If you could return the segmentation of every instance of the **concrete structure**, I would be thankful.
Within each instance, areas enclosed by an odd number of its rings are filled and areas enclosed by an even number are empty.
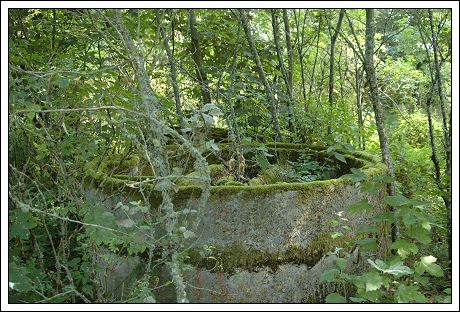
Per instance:
[[[211,195],[195,232],[196,236],[188,241],[188,268],[184,273],[188,288],[189,299],[193,302],[319,302],[335,285],[320,282],[320,276],[323,271],[334,267],[333,262],[336,256],[330,253],[338,247],[353,251],[347,265],[346,271],[358,271],[363,265],[359,256],[360,250],[353,247],[353,240],[357,238],[356,231],[359,226],[367,224],[372,216],[384,210],[385,187],[372,194],[365,194],[360,191],[361,182],[354,182],[349,179],[339,178],[329,180],[300,183],[288,183],[252,186],[211,186]],[[105,191],[89,189],[88,196],[105,202],[107,207],[113,207],[118,201],[125,202],[141,198],[137,190],[125,186],[134,178],[124,175],[111,177],[88,166],[88,173],[99,186],[102,181]],[[340,174],[346,173],[351,168],[360,168],[368,180],[375,176],[385,174],[385,168],[376,158],[360,152],[342,152],[348,163],[340,168]],[[328,154],[318,148],[289,144],[269,145],[272,153],[276,154],[279,161],[295,158],[301,150],[306,150],[320,158]],[[173,202],[176,210],[191,209],[196,206],[200,190],[197,186],[181,186]],[[365,197],[374,208],[369,212],[351,214],[347,212],[349,206]],[[156,299],[160,302],[175,302],[173,286],[159,288]],[[337,230],[336,222],[349,228],[342,237],[332,238],[331,233]],[[150,192],[151,208],[155,210],[161,201],[158,192]],[[382,247],[387,245],[387,228],[383,228],[377,238]],[[168,273],[158,268],[154,273],[164,282],[169,279]],[[194,222],[187,215],[180,220],[182,226],[190,228]],[[138,157],[124,163],[125,170],[138,163]],[[212,253],[206,255],[201,252],[204,246],[211,246]],[[116,189],[122,191],[119,195],[108,197]],[[130,275],[126,270],[119,274]],[[139,269],[132,269],[137,275]]]

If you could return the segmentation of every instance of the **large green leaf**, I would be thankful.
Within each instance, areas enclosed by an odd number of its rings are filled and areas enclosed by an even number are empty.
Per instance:
[[[355,168],[351,168],[351,174],[346,174],[340,177],[345,178],[352,180],[354,182],[358,182],[362,181],[366,179],[366,175],[360,170]]]
[[[372,225],[368,225],[370,226],[362,226],[358,228],[357,232],[358,234],[367,233],[377,233],[379,229],[377,228],[379,227]]]
[[[366,192],[372,194],[374,194],[378,192],[381,188],[378,184],[370,182],[362,182],[361,186],[361,190],[362,192]]]
[[[431,241],[431,235],[430,231],[425,228],[420,224],[416,224],[414,225],[409,227],[406,232],[410,237],[426,245],[430,243]]]
[[[342,162],[346,164],[347,162],[345,158],[342,154],[338,153],[335,153],[334,155],[336,159],[337,159]]]
[[[365,286],[366,292],[377,290],[384,284],[384,279],[376,272],[367,272],[362,275],[362,278],[365,283]]]
[[[378,249],[378,245],[375,238],[367,238],[363,239],[357,240],[354,242],[359,245],[360,245],[362,251],[375,251]]]
[[[390,196],[386,196],[384,200],[386,204],[390,205],[391,206],[397,207],[409,204],[411,203],[411,200],[407,198],[402,195],[398,194],[399,195]]]
[[[415,272],[419,274],[423,274],[425,272],[429,273],[431,275],[436,277],[440,277],[444,275],[443,271],[441,267],[435,263],[438,259],[431,255],[429,256],[421,257],[419,262],[418,260],[414,265],[414,268]]]
[[[378,270],[384,273],[393,275],[399,277],[401,276],[413,274],[413,271],[408,267],[404,265],[402,261],[391,261],[387,263],[379,259],[378,259],[374,262],[373,260],[369,259],[368,258],[368,263],[373,267]]]
[[[382,212],[382,213],[375,215],[372,219],[373,221],[378,222],[393,222],[395,218],[393,212]]]
[[[403,284],[401,284],[398,288],[394,295],[395,301],[395,302],[400,303],[426,303],[427,301],[426,297],[421,293],[417,290],[419,290],[418,286],[410,285],[412,286],[407,286]]]
[[[334,260],[334,264],[341,270],[342,270],[346,267],[348,260],[344,258],[338,258]]]
[[[27,276],[28,272],[26,267],[19,266],[14,262],[10,262],[8,266],[8,276],[9,288],[20,292],[26,292],[32,289],[32,280]]]
[[[327,304],[328,303],[347,303],[346,298],[341,295],[337,293],[330,293],[332,294],[327,295],[325,300]]]
[[[418,252],[418,248],[415,244],[402,239],[398,239],[391,245],[391,249],[397,250],[398,254],[400,255],[402,259],[404,259],[412,253],[412,254],[416,254]]]
[[[351,213],[353,213],[361,211],[367,211],[372,210],[373,207],[369,203],[367,198],[364,198],[360,200],[360,201],[349,206],[348,211]]]
[[[335,281],[340,273],[341,272],[337,269],[332,269],[322,272],[322,273],[320,277],[320,281]]]

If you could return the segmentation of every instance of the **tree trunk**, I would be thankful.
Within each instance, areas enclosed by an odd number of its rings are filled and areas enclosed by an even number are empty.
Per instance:
[[[141,102],[143,113],[149,118],[150,122],[148,125],[150,131],[146,148],[146,152],[152,161],[152,165],[157,177],[168,177],[170,174],[168,160],[168,156],[164,147],[166,143],[165,131],[170,128],[165,126],[159,112],[161,104],[152,89],[150,83],[150,79],[145,69],[145,58],[142,50],[136,47],[123,21],[120,11],[116,9],[115,14],[115,21],[114,25],[123,43],[134,70],[137,80],[140,86]],[[180,268],[178,244],[173,242],[178,240],[175,232],[177,229],[177,214],[174,210],[172,199],[174,192],[173,188],[166,188],[161,191],[162,201],[159,209],[164,212],[165,222],[165,229],[169,239],[166,254],[168,258],[167,265],[170,269],[176,292],[177,302],[184,303],[188,302],[186,291],[186,286]],[[209,171],[205,160],[199,155],[196,159],[196,165],[203,169],[207,178],[206,187],[203,188],[203,193],[206,193],[205,201],[209,192]],[[191,151],[197,152],[191,144],[187,144]],[[203,202],[199,203],[202,207]],[[146,275],[148,277],[148,269]]]
[[[160,17],[159,9],[157,9],[156,14],[157,22],[160,29],[161,34],[170,66],[171,81],[173,86],[174,96],[176,108],[176,113],[178,117],[180,129],[185,129],[184,117],[181,106],[180,91],[177,81],[177,71],[174,58],[171,50],[169,46],[169,40],[166,33]]]
[[[294,134],[294,127],[292,115],[291,104],[293,100],[292,97],[292,84],[290,84],[289,78],[288,71],[285,66],[280,45],[279,27],[278,22],[278,18],[276,14],[276,9],[271,10],[272,19],[272,23],[274,38],[275,45],[278,61],[282,74],[289,100],[288,103],[288,129]]]
[[[307,110],[306,107],[307,96],[306,92],[305,71],[304,69],[303,54],[304,30],[304,27],[306,14],[305,12],[304,19],[304,23],[302,26],[302,31],[300,31],[300,27],[299,22],[296,13],[294,9],[294,15],[298,37],[297,38],[297,48],[301,70],[302,88],[302,95],[303,95],[305,111]],[[298,34],[301,32],[301,35]]]
[[[441,179],[441,172],[439,162],[437,156],[434,134],[433,129],[432,119],[431,108],[433,97],[433,89],[434,86],[433,83],[430,89],[426,105],[427,117],[428,117],[429,131],[430,141],[432,153],[431,159],[434,165],[435,171],[435,177],[437,185],[440,190],[443,190]]]
[[[358,130],[359,132],[358,137],[359,145],[364,151],[365,149],[365,137],[363,133],[364,125],[363,113],[362,102],[362,93],[361,86],[362,72],[363,71],[358,68],[358,63],[356,57],[356,52],[355,55],[355,81],[356,103],[357,107],[358,123]]]
[[[431,40],[433,46],[434,64],[435,74],[435,78],[437,86],[441,110],[443,123],[444,138],[447,146],[448,142],[449,142],[448,137],[449,137],[447,123],[447,118],[445,105],[444,96],[442,89],[442,82],[440,65],[438,57],[439,49],[437,38],[434,27],[432,9],[428,9],[429,14],[430,24],[432,37]],[[446,154],[448,149],[446,148]]]
[[[199,39],[199,34],[196,28],[196,17],[193,9],[189,9],[189,20],[191,35],[191,51],[192,57],[194,62],[198,80],[200,84],[202,96],[203,104],[211,103],[211,98],[209,90],[209,86],[207,78],[206,73],[203,66],[201,49]]]
[[[443,123],[443,130],[445,143],[446,165],[446,169],[447,177],[449,180],[448,187],[448,191],[451,195],[451,121],[451,109],[449,114],[450,116],[450,121],[448,121],[447,116],[445,104],[444,94],[442,88],[441,66],[439,60],[439,54],[440,54],[437,36],[434,27],[434,22],[432,9],[429,9],[428,11],[430,22],[431,33],[432,37],[431,40],[433,48],[434,63],[435,79],[436,82]],[[449,259],[451,260],[452,247],[451,236],[451,201],[450,196],[445,196],[443,197],[448,213],[448,234]]]
[[[313,90],[312,91],[313,87],[315,74],[317,63],[319,51],[319,44],[321,32],[321,16],[318,24],[318,28],[316,46],[316,50],[315,55],[312,72],[311,75],[309,90],[308,97],[308,102],[312,101],[311,100],[311,97]]]
[[[237,37],[232,61],[232,65],[230,73],[230,97],[233,98],[235,91],[234,92],[235,86],[235,75],[237,64],[237,59],[238,49],[240,41],[241,17],[238,20]],[[230,126],[229,124],[231,130],[235,136],[235,139],[238,151],[242,154],[241,147],[241,138],[239,128],[237,121],[236,114],[234,108],[234,104],[233,100],[229,101],[229,106],[231,121]]]
[[[328,85],[329,89],[328,91],[329,99],[329,107],[330,111],[334,105],[334,61],[335,46],[337,38],[339,34],[343,18],[345,13],[345,9],[341,9],[339,15],[338,21],[334,33],[331,38],[330,49],[329,75],[329,81]],[[331,134],[331,127],[332,126],[328,125],[328,134]]]
[[[290,28],[289,21],[288,13],[286,9],[283,9],[283,18],[285,31],[286,45],[288,57],[288,68],[287,72],[288,76],[288,85],[290,94],[289,95],[289,96],[292,101],[293,95],[293,52],[291,42]]]
[[[254,40],[252,36],[252,32],[246,13],[244,9],[239,9],[241,16],[242,24],[245,31],[246,37],[251,50],[252,55],[260,78],[263,84],[267,95],[268,105],[269,110],[271,114],[274,133],[275,135],[275,141],[277,140],[282,141],[282,138],[280,130],[278,114],[278,110],[276,106],[274,96],[272,92],[271,87],[268,81],[260,60]]]
[[[452,209],[451,196],[452,192],[451,185],[451,135],[452,109],[450,112],[449,129],[447,130],[444,105],[444,100],[441,86],[440,71],[437,50],[438,49],[433,26],[433,18],[431,10],[429,10],[429,14],[431,31],[431,39],[428,33],[425,32],[421,25],[421,18],[417,15],[418,22],[417,24],[425,50],[428,59],[430,63],[431,88],[429,96],[429,100],[432,101],[434,87],[438,86],[438,93],[440,100],[441,111],[443,116],[443,128],[446,159],[446,175],[448,180],[447,191],[449,195],[447,196],[442,196],[448,213],[447,217],[448,237],[448,247],[449,259],[451,260],[452,253],[451,228],[451,213]],[[432,41],[434,61],[431,58],[431,50],[428,44],[428,41]],[[436,163],[435,165],[435,174],[437,175]],[[433,151],[433,143],[432,145],[432,153]],[[438,182],[438,177],[436,177],[436,178]],[[429,115],[429,119],[431,119]]]
[[[297,130],[294,112],[293,107],[294,103],[293,94],[293,50],[291,42],[291,36],[290,31],[289,18],[287,10],[283,8],[283,17],[285,33],[286,43],[288,58],[288,67],[287,71],[288,79],[289,101],[288,106],[289,118],[293,126],[292,125],[289,130],[294,131],[295,137],[297,134]]]
[[[365,53],[365,67],[370,93],[370,98],[372,102],[379,137],[380,147],[382,155],[382,158],[388,169],[388,175],[395,179],[394,169],[389,147],[388,139],[386,134],[384,116],[383,111],[380,104],[374,64],[374,37],[375,33],[374,18],[374,9],[366,9],[366,30]],[[391,226],[391,233],[392,241],[396,241],[398,234],[398,230],[397,226],[394,222]],[[391,182],[389,185],[389,195],[393,196],[396,194],[395,183]],[[393,207],[389,206],[390,211],[394,211]]]

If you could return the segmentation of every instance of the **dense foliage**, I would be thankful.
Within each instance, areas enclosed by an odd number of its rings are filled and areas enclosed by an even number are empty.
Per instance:
[[[273,10],[197,9],[133,9],[119,10],[69,9],[10,9],[8,13],[9,75],[8,158],[9,302],[113,302],[102,280],[98,255],[107,248],[119,254],[143,254],[152,263],[169,262],[174,282],[178,289],[177,300],[187,302],[185,291],[180,293],[182,263],[185,256],[182,239],[194,236],[193,229],[176,228],[173,204],[163,203],[162,221],[168,234],[158,242],[137,241],[131,230],[148,231],[156,226],[145,201],[116,206],[113,213],[144,214],[146,218],[138,224],[127,218],[125,223],[117,224],[113,215],[104,211],[102,202],[87,200],[85,167],[91,161],[100,161],[108,155],[142,155],[150,161],[150,170],[165,180],[155,186],[164,196],[173,198],[177,179],[197,179],[203,190],[203,203],[210,183],[217,183],[216,172],[204,165],[204,157],[217,151],[219,140],[229,142],[235,151],[230,159],[221,159],[233,185],[247,184],[256,177],[261,184],[280,182],[307,182],[335,177],[336,164],[344,161],[339,148],[362,150],[381,156],[382,143],[378,130],[365,61],[366,10],[304,9]],[[334,271],[324,273],[323,280],[342,282],[347,291],[328,295],[327,302],[449,302],[451,253],[450,245],[451,173],[451,11],[447,9],[375,9],[375,76],[396,180],[386,177],[375,183],[396,183],[396,193],[387,197],[387,204],[395,208],[385,220],[399,223],[399,237],[391,246],[394,252],[385,259],[369,259],[370,271],[358,276],[350,276],[342,272],[348,257],[341,253]],[[285,166],[275,164],[264,143],[275,141],[326,145],[329,158],[324,164],[305,155]],[[124,302],[155,302],[154,290],[162,286],[146,271]],[[194,157],[168,169],[168,157],[163,148],[167,143],[179,145]],[[248,142],[256,146],[249,160],[242,157]],[[210,127],[225,128],[224,137],[212,136]],[[371,249],[378,248],[371,239],[357,243]],[[362,202],[350,210],[369,210],[368,204]],[[252,167],[262,169],[262,173],[251,173]],[[374,227],[362,230],[372,234]],[[158,255],[160,248],[170,251]]]

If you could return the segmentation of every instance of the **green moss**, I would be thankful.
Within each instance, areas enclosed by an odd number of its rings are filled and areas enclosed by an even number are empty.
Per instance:
[[[270,252],[247,248],[237,243],[227,247],[216,247],[211,254],[205,257],[200,254],[199,250],[193,248],[189,254],[189,263],[210,270],[233,273],[238,269],[252,271],[262,267],[269,267],[275,272],[280,265],[289,263],[294,264],[304,264],[312,268],[328,251],[333,251],[335,247],[341,247],[346,248],[348,243],[353,238],[341,236],[340,240],[334,239],[328,234],[320,234],[316,239],[312,240],[306,248],[302,248],[294,246],[290,247],[284,251],[271,253]]]
[[[259,195],[262,196],[276,192],[293,191],[297,191],[302,201],[309,200],[318,193],[325,194],[329,194],[338,188],[354,183],[348,179],[342,178],[301,183],[271,184],[265,184],[273,181],[268,182],[258,177],[250,181],[250,185],[241,185],[241,183],[235,183],[234,177],[225,175],[216,180],[217,186],[211,186],[211,196],[217,196],[224,199],[227,196],[246,196],[251,197]],[[111,172],[108,169],[119,164],[122,156],[116,155],[102,162],[99,168],[97,160],[92,161],[85,166],[85,183],[93,183],[93,185],[100,186],[105,191],[109,193],[116,190],[132,196],[140,196],[138,189],[131,188],[127,185],[131,182],[139,181],[153,177],[149,176],[131,177],[125,174],[120,174],[113,176],[106,174]],[[376,157],[363,152],[354,152],[352,153],[343,153],[347,160],[347,169],[352,168],[360,168],[369,178],[386,173],[386,167]],[[201,187],[197,181],[192,179],[186,179],[186,181],[179,182],[179,190],[174,197],[177,201],[194,197],[199,197],[201,193]],[[137,165],[140,159],[140,155],[132,155],[121,163],[122,167],[128,169],[130,165]],[[211,174],[216,178],[225,172],[224,166],[222,165],[210,165]],[[307,145],[284,143],[266,144],[269,146],[275,146],[285,148],[307,148]],[[151,195],[150,199],[153,207],[157,207],[161,201],[161,194],[155,191]],[[145,191],[153,190],[154,184],[146,184],[142,186]],[[310,150],[324,150],[324,147],[315,147]],[[225,146],[229,144],[222,144]]]
[[[262,180],[260,178],[256,177],[254,178],[253,178],[249,181],[249,185],[251,186],[255,186],[262,185],[264,184]]]
[[[193,172],[188,174],[184,177],[178,178],[176,182],[177,185],[182,186],[190,186],[194,185],[199,186],[200,184],[199,179],[199,175],[195,172]]]
[[[263,184],[273,184],[281,182],[295,182],[296,174],[292,167],[285,164],[276,164],[271,166],[267,169],[260,172],[257,177]]]
[[[215,184],[218,185],[243,185],[243,184],[235,180],[235,177],[231,175],[226,175],[217,180]]]
[[[241,186],[245,185],[241,182],[237,181],[230,181],[226,183],[225,184],[225,185],[230,186]]]
[[[226,167],[222,164],[210,164],[208,167],[210,172],[211,182],[212,183],[216,182],[221,178],[227,175],[228,173]]]

